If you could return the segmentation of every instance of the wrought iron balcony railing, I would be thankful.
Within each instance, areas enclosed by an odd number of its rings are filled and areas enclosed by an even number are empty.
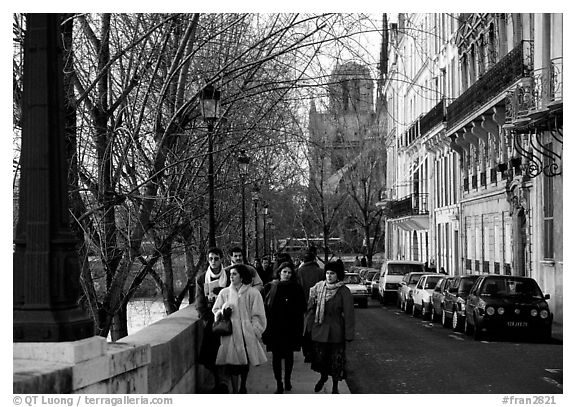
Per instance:
[[[428,208],[428,193],[413,193],[403,198],[390,202],[390,210],[388,216],[392,218],[416,215],[424,215],[429,213]]]
[[[420,135],[420,118],[417,118],[408,128],[404,133],[402,138],[403,140],[402,146],[406,147],[413,143]]]
[[[514,84],[521,78],[530,76],[533,66],[533,47],[531,41],[522,41],[511,51],[506,55],[447,107],[447,125],[450,129],[467,116],[474,112],[490,100],[498,95]]]
[[[445,98],[442,98],[429,112],[420,119],[420,134],[425,135],[436,126],[446,120]]]
[[[516,124],[524,121],[528,122],[533,115],[544,110],[552,105],[557,104],[563,100],[563,57],[552,59],[549,65],[534,71],[532,76],[520,82],[509,94],[506,100],[506,122],[509,124]]]

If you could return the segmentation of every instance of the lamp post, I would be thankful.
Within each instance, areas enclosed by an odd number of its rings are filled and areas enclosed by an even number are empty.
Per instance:
[[[271,240],[271,247],[272,253],[275,253],[276,251],[276,246],[275,229],[275,225],[271,218],[270,222]]]
[[[13,267],[13,342],[71,342],[94,336],[94,322],[78,304],[81,291],[80,282],[80,262],[77,251],[77,237],[69,225],[67,167],[65,157],[65,121],[64,117],[63,54],[60,35],[61,15],[53,13],[49,14],[33,13],[29,15],[27,35],[24,45],[24,63],[22,109],[24,118],[22,127],[21,150],[21,170],[18,218],[14,240]]]
[[[259,194],[260,190],[257,184],[255,184],[252,191],[252,200],[254,204],[254,215],[255,225],[254,223],[255,231],[255,257],[257,258],[259,257],[258,242],[258,212],[257,208],[259,199]]]
[[[267,249],[266,230],[266,226],[268,211],[268,205],[269,204],[265,203],[263,205],[263,229],[264,253],[265,257],[267,254]]]
[[[242,150],[237,158],[238,163],[240,171],[241,187],[242,195],[241,193],[242,205],[241,204],[242,212],[242,244],[243,256],[247,256],[246,246],[246,242],[245,211],[245,186],[244,184],[246,175],[248,174],[248,169],[250,158],[246,155],[244,150]]]
[[[215,230],[214,190],[214,175],[213,152],[213,137],[214,125],[217,121],[219,117],[220,99],[220,91],[210,84],[205,86],[200,95],[200,101],[202,116],[208,127],[208,191],[209,209],[208,213],[209,235],[209,247],[216,247]]]

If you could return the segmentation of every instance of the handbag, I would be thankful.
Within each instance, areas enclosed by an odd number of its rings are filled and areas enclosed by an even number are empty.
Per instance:
[[[223,315],[221,315],[220,318],[213,323],[212,330],[215,335],[222,336],[228,336],[232,334],[232,323],[230,319],[231,318],[226,317]]]

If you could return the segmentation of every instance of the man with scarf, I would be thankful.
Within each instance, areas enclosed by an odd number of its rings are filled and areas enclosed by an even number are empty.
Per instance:
[[[308,305],[307,326],[311,333],[312,345],[312,359],[311,368],[321,374],[320,380],[315,384],[314,392],[320,392],[328,379],[328,375],[332,377],[332,393],[339,393],[338,382],[346,378],[346,366],[345,343],[354,340],[354,306],[353,297],[349,289],[344,285],[343,280],[345,275],[344,264],[340,261],[326,263],[325,268],[326,280],[320,281],[311,288]]]
[[[198,275],[196,279],[196,308],[199,316],[205,323],[203,338],[199,354],[199,362],[213,373],[215,385],[213,393],[227,393],[228,389],[225,382],[222,382],[218,369],[215,364],[216,357],[220,343],[220,338],[213,333],[212,328],[214,320],[214,315],[212,312],[212,308],[220,291],[229,285],[229,277],[222,264],[223,256],[222,250],[216,247],[213,247],[208,250],[208,261],[209,265],[206,271]]]

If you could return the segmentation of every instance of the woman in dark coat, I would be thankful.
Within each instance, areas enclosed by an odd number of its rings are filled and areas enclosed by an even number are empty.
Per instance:
[[[328,379],[328,375],[332,377],[332,393],[338,393],[338,382],[346,378],[346,366],[345,343],[354,340],[354,306],[353,297],[350,291],[343,283],[345,272],[343,264],[338,261],[325,264],[326,280],[319,282],[310,289],[310,296],[308,304],[307,327],[311,332],[312,346],[312,361],[311,368],[322,375],[314,388],[315,392],[320,392]]]
[[[294,360],[293,352],[300,350],[302,337],[304,314],[306,307],[303,289],[297,282],[294,267],[291,262],[285,262],[280,264],[276,270],[278,278],[266,285],[265,304],[268,326],[262,337],[267,349],[272,352],[272,361],[274,376],[277,383],[276,393],[283,393],[284,389],[288,391],[292,390],[291,376]],[[284,383],[282,379],[282,358],[285,362]]]

